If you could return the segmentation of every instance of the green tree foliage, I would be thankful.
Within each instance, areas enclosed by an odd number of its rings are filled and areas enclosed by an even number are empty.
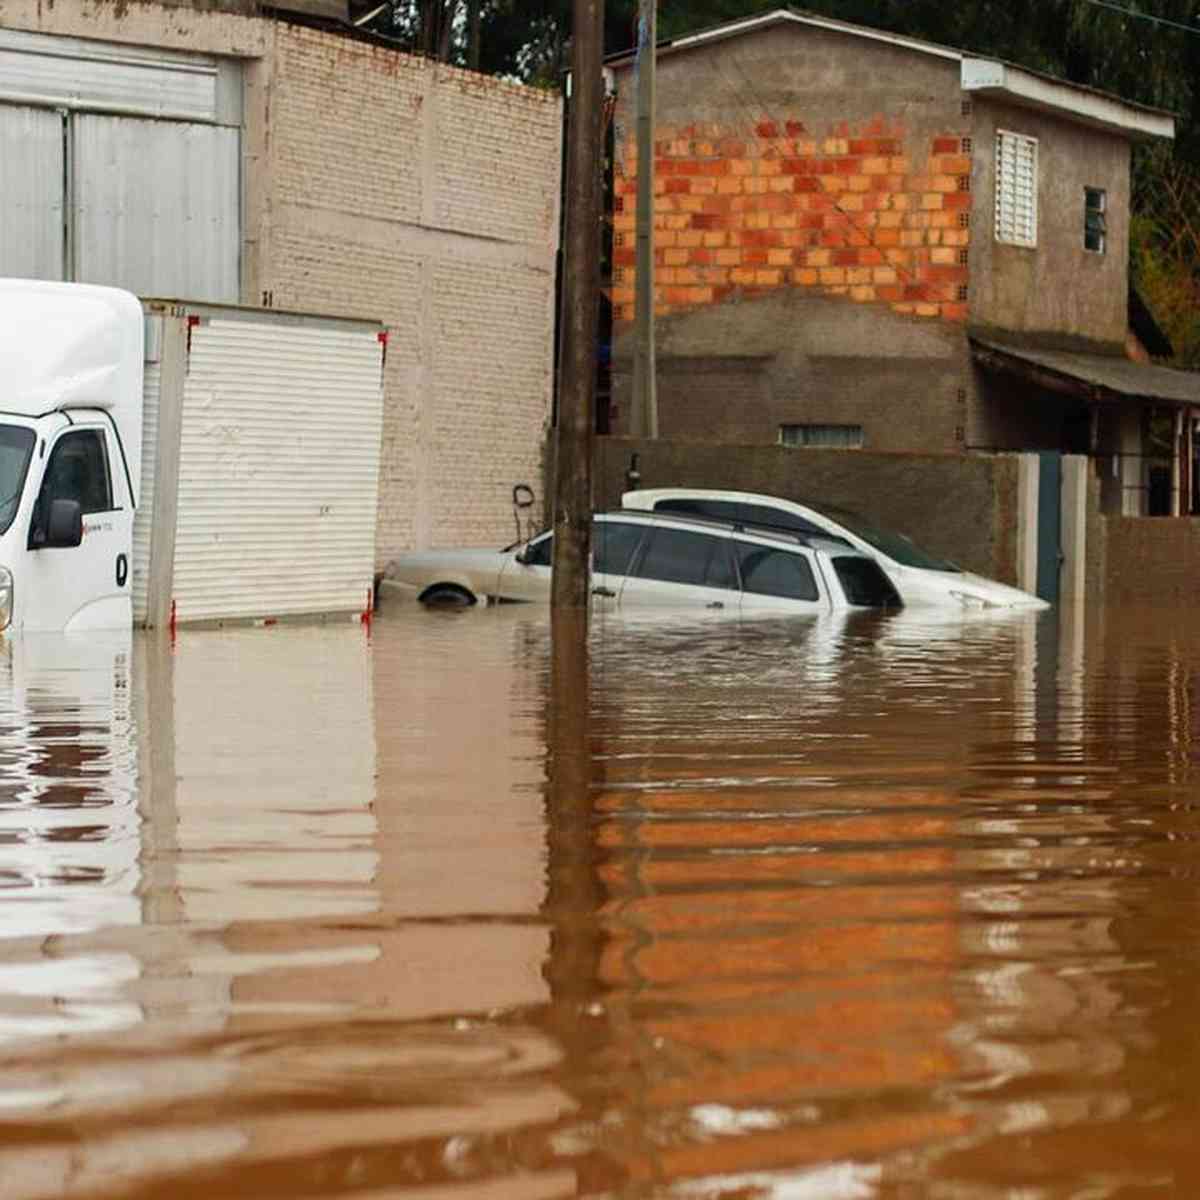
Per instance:
[[[1135,215],[1131,227],[1131,266],[1135,282],[1173,344],[1177,365],[1200,370],[1200,169],[1181,161],[1162,148],[1150,156],[1134,194]]]

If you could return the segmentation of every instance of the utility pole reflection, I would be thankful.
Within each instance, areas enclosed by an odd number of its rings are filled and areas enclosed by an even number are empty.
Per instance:
[[[586,610],[563,607],[551,611],[552,641],[550,674],[547,695],[547,780],[546,799],[547,885],[543,912],[550,929],[550,944],[543,972],[550,991],[547,1025],[563,1052],[564,1085],[581,1105],[577,1118],[596,1125],[606,1104],[605,1087],[594,1075],[612,1038],[600,991],[600,965],[604,939],[601,915],[605,894],[596,866],[590,714],[591,694]],[[614,1190],[626,1180],[626,1173],[610,1156],[599,1150],[573,1159],[580,1194]]]
[[[552,923],[551,953],[544,973],[551,988],[556,1032],[573,1035],[577,1021],[577,1011],[587,1007],[596,988],[600,941],[598,915],[603,896],[594,866],[593,819],[591,777],[589,657],[586,610],[563,608],[551,611],[552,639],[550,681],[547,699],[547,784],[546,823],[548,843],[546,914]]]

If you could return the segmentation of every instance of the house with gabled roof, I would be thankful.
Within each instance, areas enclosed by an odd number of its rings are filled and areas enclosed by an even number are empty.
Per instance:
[[[994,59],[790,9],[781,9],[661,43],[658,47],[654,225],[658,415],[660,436],[681,440],[955,453],[1043,450],[1090,455],[1110,512],[1136,515],[1200,511],[1200,377],[1153,362],[1165,345],[1131,291],[1128,270],[1132,147],[1139,141],[1174,138],[1173,115]],[[636,57],[610,58],[616,84],[613,243],[613,433],[629,432],[636,267]]]

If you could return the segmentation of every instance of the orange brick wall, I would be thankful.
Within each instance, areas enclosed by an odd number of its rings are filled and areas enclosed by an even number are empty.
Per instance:
[[[885,305],[899,313],[958,322],[966,320],[967,253],[970,241],[970,150],[958,132],[939,134],[920,147],[909,142],[903,123],[879,116],[857,128],[846,122],[812,131],[799,121],[762,120],[752,128],[711,124],[659,128],[656,144],[655,213],[656,313],[661,316],[737,299],[749,299],[779,288],[803,288],[860,303]],[[617,321],[631,321],[634,315],[637,152],[631,137],[618,144],[615,186],[612,302]]]

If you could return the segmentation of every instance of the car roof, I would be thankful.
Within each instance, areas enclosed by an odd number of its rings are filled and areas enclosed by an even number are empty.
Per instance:
[[[788,546],[822,550],[827,553],[857,557],[869,557],[853,547],[833,539],[768,524],[761,524],[741,519],[715,517],[690,513],[658,512],[642,509],[627,509],[621,508],[596,515],[607,518],[632,518],[635,522],[658,524],[668,522],[673,525],[749,535],[761,539],[784,543]]]

